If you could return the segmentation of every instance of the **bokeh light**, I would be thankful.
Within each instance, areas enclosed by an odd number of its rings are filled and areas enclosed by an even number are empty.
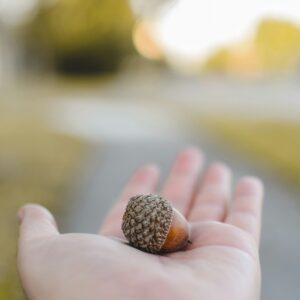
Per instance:
[[[162,58],[163,57],[163,53],[161,47],[157,41],[155,39],[156,36],[154,31],[155,29],[154,25],[149,21],[145,20],[142,20],[137,22],[134,28],[133,33],[133,42],[139,54],[149,59],[158,60]]]

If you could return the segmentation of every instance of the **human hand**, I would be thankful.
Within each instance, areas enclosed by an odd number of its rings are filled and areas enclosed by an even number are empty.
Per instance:
[[[59,234],[53,217],[46,209],[36,205],[27,205],[19,210],[20,232],[18,258],[18,267],[22,283],[29,300],[54,300],[139,299],[167,299],[177,300],[201,299],[224,300],[258,300],[260,296],[260,267],[258,250],[259,244],[261,209],[263,189],[260,180],[250,177],[245,177],[238,182],[229,209],[227,203],[230,196],[230,171],[225,165],[218,163],[212,165],[205,173],[198,189],[198,176],[203,165],[202,155],[196,149],[187,149],[178,156],[160,194],[171,201],[175,207],[185,215],[191,224],[191,243],[182,251],[161,255],[145,253],[130,246],[124,242],[121,227],[122,216],[129,198],[135,194],[155,193],[159,172],[155,166],[143,166],[132,177],[118,201],[103,223],[98,234]]]

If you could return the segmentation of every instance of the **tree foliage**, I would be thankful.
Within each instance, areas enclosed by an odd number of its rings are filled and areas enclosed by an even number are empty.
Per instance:
[[[122,59],[131,49],[131,31],[133,19],[130,9],[126,0],[57,0],[54,5],[50,6],[41,5],[35,18],[25,26],[25,38],[28,48],[33,51],[40,57],[52,62],[57,70],[65,72],[92,72],[111,71],[116,69]]]
[[[274,70],[290,68],[300,63],[300,27],[288,21],[279,21],[274,19],[270,19],[264,21],[259,25],[256,36],[255,42],[257,50],[266,69]]]
[[[203,69],[207,71],[217,71],[217,72],[226,70],[227,69],[227,65],[228,59],[230,54],[228,49],[224,48],[223,48],[221,49],[220,49],[215,52],[210,56],[208,58],[203,65]]]
[[[259,72],[263,71],[268,72],[292,70],[300,67],[300,27],[288,21],[273,19],[265,19],[258,26],[253,40],[249,39],[247,42],[248,47],[246,50],[243,43],[219,49],[209,57],[203,65],[203,70],[225,72],[245,71],[245,67],[251,73]]]

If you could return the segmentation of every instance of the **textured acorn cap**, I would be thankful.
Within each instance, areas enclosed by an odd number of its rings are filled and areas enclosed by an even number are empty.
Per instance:
[[[149,195],[140,195],[132,197],[129,201],[124,214],[123,217],[122,229],[125,236],[131,245],[146,252],[156,253],[160,251],[167,237],[172,221],[174,213],[170,202],[160,196],[151,194]]]

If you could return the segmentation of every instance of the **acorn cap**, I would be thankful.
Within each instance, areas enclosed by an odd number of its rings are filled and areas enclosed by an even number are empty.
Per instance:
[[[168,235],[174,214],[173,208],[169,201],[158,195],[149,194],[151,195],[140,195],[130,198],[123,216],[122,230],[125,236],[131,245],[141,250],[153,253],[158,253],[161,249]]]

